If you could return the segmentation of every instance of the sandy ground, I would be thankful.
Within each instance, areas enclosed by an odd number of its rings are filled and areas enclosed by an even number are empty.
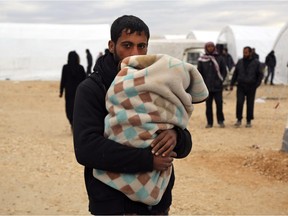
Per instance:
[[[174,198],[170,213],[176,215],[184,214],[189,215],[203,214],[208,215],[264,215],[288,215],[288,154],[280,151],[288,114],[288,87],[278,86],[261,86],[257,92],[258,103],[255,104],[255,117],[252,128],[234,128],[235,116],[235,92],[224,91],[224,109],[226,128],[219,128],[217,125],[210,129],[205,129],[205,104],[196,105],[189,127],[193,137],[193,150],[187,158],[175,161],[176,181],[173,193]],[[0,214],[37,215],[87,215],[87,198],[83,178],[83,169],[75,160],[71,132],[64,111],[64,99],[58,97],[59,82],[37,81],[18,82],[10,81],[0,81],[0,173]]]

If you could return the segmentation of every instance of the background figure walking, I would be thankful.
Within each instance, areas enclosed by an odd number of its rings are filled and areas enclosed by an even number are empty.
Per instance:
[[[235,65],[234,61],[231,55],[231,54],[228,53],[228,49],[227,48],[223,48],[223,50],[222,55],[224,59],[229,72],[230,72]]]
[[[270,84],[273,85],[275,84],[273,82],[275,69],[276,63],[276,59],[275,54],[273,49],[266,57],[265,59],[265,63],[267,67],[268,71],[268,73],[266,77],[265,76],[265,80],[264,83],[267,84],[269,77],[270,76],[271,76],[270,80]]]
[[[86,53],[87,63],[87,69],[86,74],[88,77],[91,73],[91,70],[93,62],[92,54],[90,53],[89,49],[86,49]]]
[[[261,70],[260,63],[257,58],[253,57],[253,53],[251,47],[246,46],[243,50],[243,58],[237,62],[230,86],[230,90],[233,90],[233,86],[237,81],[237,95],[236,112],[237,122],[233,125],[238,128],[241,124],[243,116],[242,117],[244,103],[246,98],[247,111],[246,118],[247,122],[245,127],[252,127],[251,122],[254,118],[254,102],[256,93],[256,89],[261,85],[263,74]]]
[[[209,93],[208,99],[206,101],[206,113],[207,123],[206,128],[211,128],[213,125],[213,98],[216,104],[216,108],[217,120],[220,127],[225,127],[224,123],[223,104],[223,83],[225,79],[227,74],[226,65],[224,60],[222,56],[218,55],[216,48],[213,42],[209,42],[205,44],[205,55],[201,56],[198,61],[198,69],[202,76],[208,89]]]
[[[68,55],[68,63],[64,65],[62,69],[62,73],[60,85],[60,92],[59,97],[61,98],[63,94],[63,93],[65,89],[65,104],[66,114],[72,129],[73,117],[73,112],[75,96],[77,87],[86,77],[85,71],[83,66],[81,65],[80,64],[80,59],[78,55],[75,51],[71,51]]]

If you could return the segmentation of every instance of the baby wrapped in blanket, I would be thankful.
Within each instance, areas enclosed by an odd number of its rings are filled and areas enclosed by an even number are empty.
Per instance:
[[[107,92],[106,99],[106,106],[109,113],[105,119],[105,136],[122,144],[139,148],[145,148],[149,146],[159,131],[173,128],[175,125],[185,130],[193,110],[193,103],[199,103],[204,101],[208,96],[208,91],[200,74],[196,68],[192,65],[167,55],[159,54],[157,55],[141,55],[128,57],[123,60],[121,64],[121,69],[115,78]],[[171,175],[172,167],[167,170],[133,174],[117,173],[94,169],[93,172],[94,177],[114,188],[122,192],[132,200],[141,202],[151,205],[156,205],[160,200],[168,184]]]

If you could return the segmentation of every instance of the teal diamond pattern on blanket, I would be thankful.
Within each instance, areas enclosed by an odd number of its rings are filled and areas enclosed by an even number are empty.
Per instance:
[[[160,189],[163,189],[167,187],[165,186],[169,183],[167,183],[167,179],[163,179],[163,181],[160,187]]]
[[[128,184],[131,184],[134,180],[135,182],[136,176],[137,175],[122,175],[123,180]]]
[[[146,187],[142,187],[141,189],[136,192],[136,196],[140,198],[140,200],[144,200],[149,196],[149,192],[144,188]]]
[[[156,184],[159,179],[160,173],[161,172],[156,172],[155,174],[151,176],[151,179],[154,184]]]
[[[124,77],[124,80],[134,80],[134,74],[132,73],[128,74]]]
[[[117,95],[113,95],[109,97],[109,99],[113,105],[119,105],[120,104],[117,98]]]
[[[121,124],[122,122],[126,122],[128,118],[127,115],[126,111],[124,110],[122,110],[118,112],[117,113],[116,117],[118,124]]]
[[[149,143],[145,141],[141,142],[143,143],[138,143],[137,146],[139,148],[145,148],[151,145],[149,144],[151,143]]]
[[[125,130],[124,129],[124,134],[127,140],[130,140],[137,136],[137,133],[135,129],[131,127],[129,128]]]
[[[154,123],[145,123],[144,125],[143,123],[143,128],[148,131],[151,130],[155,129],[156,128],[156,124]]]
[[[146,114],[147,112],[146,108],[144,104],[140,104],[142,105],[135,107],[135,109],[136,113],[140,113],[138,114],[142,113]]]
[[[100,170],[96,170],[95,168],[96,173],[99,175],[106,174],[106,171]]]
[[[138,95],[138,92],[135,87],[128,87],[130,88],[124,89],[124,90],[127,97],[130,98],[134,97]]]
[[[106,184],[113,188],[118,188],[116,184],[112,181],[110,181]]]

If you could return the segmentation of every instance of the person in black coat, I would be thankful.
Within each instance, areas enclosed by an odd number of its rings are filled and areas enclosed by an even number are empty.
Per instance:
[[[107,91],[119,70],[118,65],[120,61],[126,57],[136,55],[143,55],[147,54],[147,47],[150,34],[147,26],[139,17],[125,15],[116,19],[111,26],[111,39],[108,43],[109,51],[98,59],[94,68],[94,72],[84,81],[79,85],[76,95],[73,128],[75,156],[77,160],[84,168],[85,183],[89,200],[89,211],[95,215],[123,215],[128,214],[151,215],[156,214],[167,215],[172,201],[172,190],[175,178],[173,168],[169,183],[161,200],[158,204],[152,206],[130,200],[126,195],[100,181],[93,176],[93,168],[119,173],[130,173],[149,172],[153,170],[163,170],[173,166],[172,162],[175,157],[180,158],[186,157],[190,153],[192,146],[191,135],[187,129],[183,130],[177,127],[168,130],[160,131],[153,142],[154,147],[142,148],[137,148],[121,144],[104,137],[104,121],[105,117],[108,113],[105,104],[106,91]],[[164,151],[167,155],[163,156]]]
[[[230,85],[230,90],[233,90],[233,86],[237,81],[237,91],[236,96],[237,94],[236,114],[237,122],[233,125],[236,127],[240,127],[243,116],[242,117],[244,103],[246,98],[247,111],[246,120],[246,127],[248,128],[252,127],[251,120],[255,119],[254,118],[254,105],[256,90],[261,84],[263,76],[261,69],[260,63],[258,59],[253,57],[253,52],[251,47],[248,46],[243,48],[243,58],[238,61],[236,65]]]
[[[92,54],[91,54],[89,49],[86,49],[86,54],[87,64],[87,68],[86,75],[88,76],[90,75],[92,71],[91,72],[93,61],[93,59]]]
[[[223,50],[222,55],[224,59],[229,72],[230,72],[235,65],[234,61],[231,55],[231,54],[228,53],[228,49],[227,48],[223,48]]]
[[[65,91],[65,108],[66,114],[72,129],[73,121],[73,112],[75,96],[77,87],[86,77],[85,71],[83,66],[79,63],[80,60],[78,55],[75,51],[71,51],[68,55],[68,63],[63,66],[60,84],[60,92],[59,97],[61,98],[63,95],[64,89]]]
[[[266,77],[265,78],[264,83],[267,84],[269,77],[270,76],[271,76],[270,80],[270,84],[273,85],[274,85],[273,81],[274,77],[274,75],[276,64],[276,58],[274,52],[274,50],[273,50],[266,56],[265,61],[265,63],[268,69],[268,73]]]
[[[209,128],[213,127],[213,100],[215,100],[216,106],[216,114],[218,123],[221,128],[225,128],[224,120],[225,120],[223,112],[223,83],[226,77],[227,73],[225,59],[217,53],[216,48],[213,42],[207,42],[205,45],[205,55],[201,56],[198,60],[198,65],[197,67],[203,78],[207,87],[209,92],[209,96],[206,102],[206,115],[207,123],[206,128]]]

